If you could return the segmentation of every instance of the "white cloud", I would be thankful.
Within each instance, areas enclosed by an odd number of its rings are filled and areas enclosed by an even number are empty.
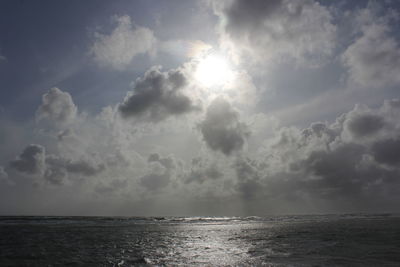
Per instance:
[[[48,119],[53,123],[58,126],[68,124],[72,122],[75,118],[77,114],[77,108],[74,103],[71,96],[68,92],[61,91],[59,88],[53,87],[46,93],[42,97],[42,103],[39,107],[36,113],[37,120]]]
[[[233,0],[231,1],[213,1],[215,13],[220,17],[220,30],[222,46],[229,49],[232,53],[240,58],[249,59],[257,63],[270,63],[271,60],[276,61],[290,59],[294,59],[298,62],[317,63],[328,56],[330,56],[335,45],[336,37],[336,26],[332,24],[332,17],[328,9],[315,1],[307,0],[298,1],[280,0],[266,1],[262,0],[252,1]]]
[[[363,86],[377,88],[387,86],[395,85],[400,83],[400,53],[400,48],[397,40],[389,35],[390,30],[388,26],[389,25],[372,23],[363,27],[361,37],[357,38],[347,49],[344,53],[342,57],[345,66],[349,69],[350,79]]]
[[[152,31],[146,27],[134,26],[129,16],[125,15],[126,16],[116,17],[115,20],[117,24],[116,28],[108,35],[97,32],[95,34],[96,39],[90,50],[95,61],[100,65],[110,67],[117,70],[122,70],[128,67],[136,56],[142,54],[149,54],[154,53],[155,49],[156,39]]]

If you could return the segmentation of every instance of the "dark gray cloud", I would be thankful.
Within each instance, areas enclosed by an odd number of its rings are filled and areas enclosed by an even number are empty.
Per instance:
[[[235,0],[237,1],[232,1],[231,5],[225,8],[225,12],[227,19],[226,26],[227,32],[238,33],[249,30],[248,29],[252,28],[257,28],[262,27],[263,22],[266,18],[270,16],[279,9],[279,7],[283,4],[282,0],[261,1],[257,0],[243,1]]]
[[[323,198],[334,206],[339,202],[338,198],[346,199],[356,206],[368,209],[367,205],[376,201],[390,201],[397,198],[390,188],[400,185],[400,169],[398,165],[400,161],[400,143],[397,132],[399,123],[396,105],[392,106],[387,103],[398,103],[394,100],[386,101],[383,107],[373,110],[365,108],[361,110],[358,106],[353,110],[339,117],[336,122],[330,124],[316,123],[301,131],[294,129],[284,129],[280,131],[274,141],[268,145],[264,155],[264,172],[254,165],[251,169],[249,164],[241,164],[241,170],[237,175],[246,177],[255,173],[261,173],[263,178],[253,180],[265,181],[266,192],[271,196],[275,195],[273,188],[293,188],[297,193],[297,198],[303,198],[308,197],[314,199]],[[347,128],[358,138],[345,138],[344,132]],[[360,142],[358,137],[368,136],[370,137]],[[382,126],[385,119],[385,127]]]
[[[392,138],[387,139],[378,141],[373,144],[372,147],[372,153],[374,157],[377,162],[385,164],[394,166],[395,167],[399,167],[400,159],[400,138],[399,136],[397,137],[392,139]]]
[[[370,135],[376,133],[383,128],[385,124],[384,119],[384,118],[378,115],[374,114],[361,114],[359,115],[352,116],[348,120],[346,125],[350,132],[356,137],[361,137]]]
[[[219,151],[227,155],[229,155],[235,151],[241,150],[245,143],[245,140],[249,133],[247,126],[239,121],[239,115],[233,108],[230,103],[223,98],[219,97],[212,102],[207,109],[205,119],[201,122],[199,126],[205,142],[211,150]]]
[[[85,177],[94,176],[105,170],[106,166],[103,163],[97,164],[84,159],[79,159],[73,160],[66,158],[54,155],[47,155],[46,158],[46,169],[44,177],[46,180],[54,184],[60,184],[64,183],[65,179],[74,176],[81,176]]]
[[[47,155],[43,146],[34,144],[31,144],[25,148],[21,154],[14,160],[10,162],[10,168],[17,170],[17,171],[31,175],[37,175],[42,177],[47,181],[51,183],[60,185],[64,183],[66,178],[73,175],[84,176],[93,176],[103,171],[105,168],[105,164],[96,164],[87,160],[81,159],[72,160],[61,156],[51,154]]]
[[[45,149],[42,145],[32,144],[25,148],[21,154],[14,160],[10,162],[10,167],[20,172],[33,175],[43,173],[45,169]]]
[[[103,164],[98,164],[82,159],[73,160],[58,156],[54,155],[46,155],[46,167],[44,177],[48,182],[55,184],[63,184],[66,178],[73,176],[84,176],[82,177],[94,176],[105,170],[106,166]]]
[[[145,73],[144,77],[138,79],[135,83],[133,92],[129,93],[119,107],[119,110],[123,117],[136,117],[155,122],[163,120],[171,116],[183,114],[192,111],[196,109],[191,99],[183,92],[188,83],[187,77],[185,75],[182,70],[178,69],[165,72],[161,72],[159,67],[154,67]]]
[[[82,161],[75,161],[69,160],[66,165],[66,169],[69,173],[80,174],[86,176],[91,176],[95,175],[105,169],[105,165],[102,164],[96,165],[91,164],[90,162],[81,160]]]
[[[68,92],[64,92],[57,88],[53,87],[46,93],[42,97],[42,103],[39,107],[36,114],[38,120],[48,119],[57,125],[68,123],[73,121],[76,116],[77,112],[77,108],[74,103],[71,96]]]

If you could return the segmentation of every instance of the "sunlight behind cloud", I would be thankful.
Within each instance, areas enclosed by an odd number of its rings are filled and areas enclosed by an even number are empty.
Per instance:
[[[203,86],[210,88],[218,86],[222,86],[229,82],[233,79],[233,73],[226,58],[222,56],[217,54],[212,53],[207,55],[200,59],[196,69],[195,76],[196,80]]]

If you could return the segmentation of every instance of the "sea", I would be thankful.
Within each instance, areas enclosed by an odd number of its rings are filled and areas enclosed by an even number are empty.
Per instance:
[[[179,266],[400,266],[400,214],[332,214],[330,215],[298,215],[255,217],[71,217],[37,216],[0,216],[0,266]]]

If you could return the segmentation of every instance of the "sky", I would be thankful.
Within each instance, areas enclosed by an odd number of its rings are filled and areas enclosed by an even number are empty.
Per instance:
[[[395,1],[239,0],[165,1],[161,0],[15,1],[0,1],[0,215],[214,216],[363,212],[400,212],[400,103],[398,90],[400,85],[400,4]]]

